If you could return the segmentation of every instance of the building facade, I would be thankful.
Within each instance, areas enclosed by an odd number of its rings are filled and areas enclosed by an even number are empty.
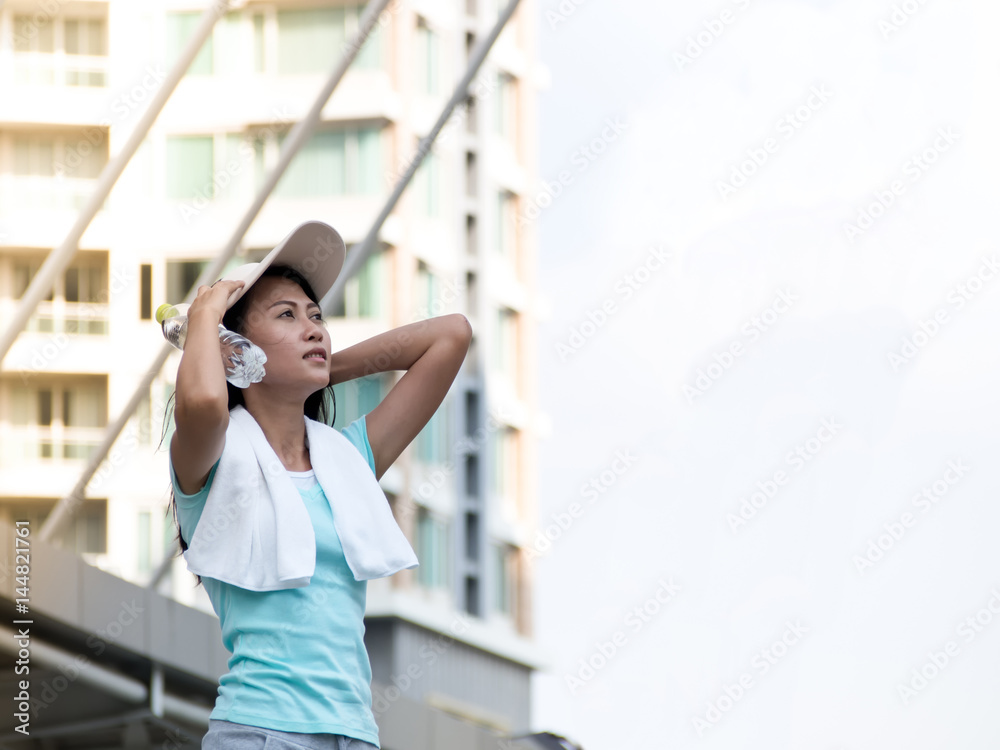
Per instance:
[[[474,328],[473,347],[443,406],[380,483],[421,561],[420,568],[369,584],[367,633],[375,680],[390,687],[416,663],[425,679],[408,682],[405,696],[498,729],[527,730],[530,672],[540,664],[532,641],[531,576],[526,551],[535,517],[535,447],[540,422],[535,387],[535,233],[518,213],[535,178],[535,94],[542,72],[534,57],[533,6],[520,6],[468,91],[467,107],[456,111],[382,231],[377,250],[348,284],[342,305],[327,312],[335,350],[403,324],[453,312],[465,313]],[[30,520],[37,530],[56,503],[71,490],[109,421],[121,413],[164,342],[153,317],[158,303],[180,301],[229,237],[270,170],[293,124],[303,117],[357,28],[363,3],[278,1],[231,3],[80,242],[79,250],[4,359],[0,373],[0,521]],[[63,241],[106,164],[119,152],[199,21],[205,0],[136,3],[125,0],[8,0],[0,10],[0,140],[0,319],[8,319],[49,252]],[[323,112],[320,125],[292,163],[246,234],[232,265],[258,260],[300,221],[317,218],[335,226],[350,247],[361,240],[425,134],[435,122],[478,41],[488,33],[504,3],[493,0],[401,0],[391,3]],[[144,586],[174,547],[166,450],[170,434],[169,405],[179,354],[173,354],[86,489],[86,498],[59,538],[60,546],[126,581]],[[384,373],[337,386],[337,428],[372,409],[403,373]],[[155,590],[182,604],[211,612],[207,597],[178,558]],[[444,636],[448,644],[430,668],[428,650]]]

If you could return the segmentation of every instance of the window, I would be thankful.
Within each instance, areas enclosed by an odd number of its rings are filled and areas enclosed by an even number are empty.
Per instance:
[[[441,217],[440,180],[440,160],[435,153],[429,152],[423,160],[415,176],[414,194],[417,200],[418,210],[427,217]]]
[[[278,38],[278,74],[324,73],[340,55],[345,42],[346,9],[342,7],[286,10],[277,12]]]
[[[55,15],[40,12],[30,15],[14,15],[13,20],[13,47],[15,54],[15,80],[19,83],[43,85],[93,86],[98,87],[106,86],[107,48],[107,20],[99,16],[90,17]]]
[[[516,90],[513,76],[503,71],[497,71],[496,76],[495,129],[496,133],[508,139],[513,139],[515,134],[516,112]]]
[[[152,319],[152,264],[140,264],[140,308],[139,312],[140,320],[145,320],[147,321]]]
[[[183,51],[197,28],[202,14],[198,12],[167,12],[166,22],[167,68],[172,67]],[[213,38],[210,34],[187,70],[187,75],[209,75],[213,74],[214,46]]]
[[[420,320],[435,316],[435,301],[439,299],[440,289],[440,281],[438,276],[431,271],[425,262],[418,261],[416,277],[416,287],[414,295],[414,300],[416,304],[416,310],[419,317],[415,318]]]
[[[384,252],[376,252],[368,257],[357,274],[345,283],[342,307],[334,311],[334,315],[369,318],[380,318],[386,316],[385,281],[388,270]],[[352,249],[348,249],[349,255]]]
[[[515,430],[509,427],[503,427],[491,433],[493,467],[492,476],[492,485],[493,493],[502,500],[508,511],[512,508],[513,494],[517,488],[517,469],[515,435]],[[511,513],[508,517],[513,520]]]
[[[266,69],[265,16],[259,12],[253,15],[253,52],[254,56],[253,69],[255,73],[263,73]]]
[[[167,261],[166,266],[166,301],[173,305],[183,301],[192,288],[209,261],[205,260],[196,260],[192,261]]]
[[[66,54],[72,56],[102,57],[107,55],[106,26],[104,19],[68,19],[64,20],[64,38]],[[102,69],[92,70],[68,68],[66,72],[66,84],[72,86],[105,86],[105,74]],[[82,60],[78,65],[83,66]]]
[[[171,200],[188,200],[200,197],[210,197],[214,196],[213,179],[213,136],[173,136],[166,139],[166,164],[167,172],[166,197]]]
[[[417,59],[416,67],[418,92],[428,95],[437,95],[439,91],[439,84],[440,46],[438,34],[427,26],[423,19],[418,20],[416,47]]]
[[[334,385],[334,391],[336,402],[336,424],[341,428],[345,427],[357,419],[373,410],[382,401],[383,383],[383,374],[377,373]]]
[[[282,75],[311,74],[328,72],[344,52],[357,30],[364,5],[351,5],[344,7],[326,7],[277,11],[277,72]],[[353,66],[362,69],[378,69],[382,67],[382,32],[377,22],[359,53]]]
[[[350,194],[377,195],[380,191],[379,181],[382,171],[381,129],[369,128],[328,130],[314,133],[294,158],[277,186],[278,195],[286,197],[324,197]],[[279,143],[283,144],[287,133],[279,137]]]
[[[431,417],[425,426],[418,434],[415,441],[418,460],[427,464],[438,464],[446,462],[448,450],[447,446],[448,402],[446,401]]]
[[[515,198],[513,194],[505,190],[500,190],[497,194],[496,236],[494,249],[500,255],[510,259],[514,259],[516,236],[515,229],[516,225]]]
[[[15,214],[22,210],[79,210],[93,191],[93,180],[98,178],[108,161],[107,129],[91,127],[80,130],[66,130],[50,134],[38,134],[16,133],[4,138],[0,135],[0,153],[4,148],[4,142],[9,143],[12,156],[10,172],[12,176],[11,185],[13,189],[3,202],[5,212]]]
[[[515,378],[517,371],[517,313],[506,307],[497,308],[495,319],[496,323],[494,339],[494,358],[493,365],[495,370],[504,374],[511,378]]]
[[[465,189],[467,197],[475,197],[477,194],[478,175],[476,155],[472,152],[466,152],[465,179]]]
[[[447,588],[450,575],[449,563],[450,557],[449,553],[450,547],[449,531],[447,523],[425,508],[420,508],[418,512],[417,525],[417,554],[421,564],[418,568],[418,580],[421,585],[428,588]]]
[[[72,519],[62,528],[61,541],[63,547],[78,554],[105,554],[107,546],[106,541],[107,513],[105,500],[86,499],[77,509]],[[11,525],[16,521],[29,521],[33,534],[38,534],[56,504],[56,500],[42,499],[0,501],[0,518]]]
[[[104,335],[108,333],[108,270],[106,253],[78,253],[72,263],[56,281],[27,324],[26,330],[32,332],[95,335]],[[11,291],[15,299],[21,299],[41,265],[42,258],[16,257],[11,260],[13,286]]]
[[[9,406],[7,418],[10,426],[3,437],[3,449],[0,453],[0,465],[18,465],[44,460],[71,460],[86,459],[101,441],[107,420],[107,376],[78,375],[67,381],[39,376],[25,384],[8,381],[3,387],[4,399]]]
[[[493,606],[494,610],[506,615],[511,615],[513,611],[514,548],[504,543],[496,543],[491,545],[494,572],[493,581]]]

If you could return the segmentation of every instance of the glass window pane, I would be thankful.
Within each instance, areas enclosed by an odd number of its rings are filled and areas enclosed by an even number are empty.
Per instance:
[[[52,393],[50,389],[38,390],[38,424],[41,426],[50,426],[52,422]]]
[[[85,54],[81,49],[80,38],[80,21],[76,20],[67,19],[64,24],[64,43],[65,53],[74,55]]]
[[[295,157],[280,182],[278,188],[279,194],[289,197],[318,197],[344,194],[346,185],[346,162],[345,133],[341,131],[322,131],[314,134]]]
[[[18,15],[14,17],[14,47],[16,51],[24,52],[54,53],[54,31],[52,19],[44,14],[38,14],[38,16],[24,15]]]
[[[345,9],[341,7],[277,11],[278,35],[278,74],[296,74],[325,72],[342,53],[345,40]]]
[[[254,71],[258,73],[264,72],[265,68],[265,49],[264,26],[264,16],[256,13],[253,17],[253,39],[254,61]]]
[[[381,140],[381,128],[363,128],[358,131],[358,146],[359,160],[357,183],[358,192],[367,195],[375,195],[381,192],[382,159]]]
[[[99,56],[107,56],[105,28],[105,23],[103,19],[92,19],[87,22],[87,44],[86,53],[90,55]]]
[[[66,427],[103,427],[105,423],[105,401],[103,389],[96,385],[83,385],[63,390],[63,422]]]
[[[363,45],[355,62],[355,66],[362,69],[375,70],[382,68],[383,41],[384,31],[381,25],[376,22]],[[358,5],[353,10],[359,19],[365,6]],[[356,24],[351,28],[356,29]]]
[[[213,139],[210,135],[203,137],[168,137],[166,145],[167,169],[167,180],[166,193],[169,200],[185,200],[201,196],[213,197]]]
[[[13,386],[10,392],[10,402],[11,406],[10,419],[13,425],[25,426],[31,423],[30,418],[29,401],[32,397],[31,392],[22,386]]]
[[[96,266],[92,266],[87,269],[87,286],[85,296],[85,301],[92,303],[99,303],[107,301],[105,274],[103,268]]]
[[[64,274],[64,299],[69,302],[80,302],[80,269],[75,267],[69,267]]]
[[[186,46],[198,25],[201,14],[197,12],[167,13],[166,36],[167,56],[168,66],[172,66]],[[205,75],[212,73],[214,52],[213,40],[210,35],[187,71],[188,74]]]

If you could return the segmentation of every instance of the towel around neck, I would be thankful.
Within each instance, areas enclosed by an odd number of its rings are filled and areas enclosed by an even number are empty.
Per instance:
[[[212,578],[252,591],[267,591],[306,586],[315,570],[316,551],[314,530],[303,499],[253,416],[241,405],[231,410],[224,449],[199,522],[184,556],[191,573]],[[395,520],[383,492],[366,461],[349,441],[333,428],[304,416],[310,462],[332,510],[335,527],[348,564],[357,581],[384,577],[419,565],[416,555]]]

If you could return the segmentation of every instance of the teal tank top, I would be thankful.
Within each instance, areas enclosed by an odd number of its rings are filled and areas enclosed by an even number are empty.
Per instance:
[[[363,637],[367,582],[354,580],[335,529],[331,506],[318,482],[306,490],[295,481],[310,515],[316,539],[316,571],[307,587],[255,593],[205,576],[202,582],[220,622],[224,647],[231,653],[226,674],[221,677],[215,706],[209,718],[291,732],[337,734],[357,738],[379,747],[378,730],[371,707],[371,668]],[[194,495],[185,495],[178,486],[172,463],[170,469],[181,534],[187,544],[194,534],[219,462],[211,468],[204,487]],[[363,416],[340,431],[357,448],[375,474],[374,460]]]

